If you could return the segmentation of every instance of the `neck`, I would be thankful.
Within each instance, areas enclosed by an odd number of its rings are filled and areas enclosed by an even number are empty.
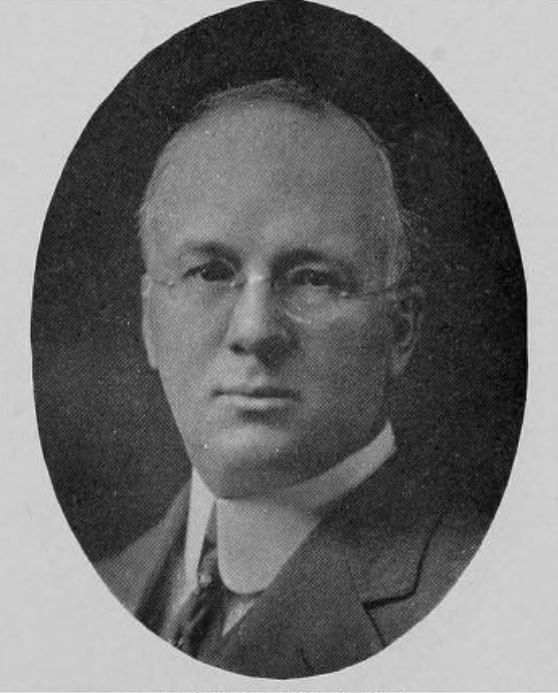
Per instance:
[[[192,489],[192,503],[196,505],[196,516],[206,527],[212,507],[216,504],[219,566],[224,583],[234,592],[245,594],[265,589],[275,577],[286,561],[308,536],[332,506],[376,471],[395,450],[393,431],[389,422],[370,443],[320,475],[289,487],[239,499],[215,498],[195,471]]]

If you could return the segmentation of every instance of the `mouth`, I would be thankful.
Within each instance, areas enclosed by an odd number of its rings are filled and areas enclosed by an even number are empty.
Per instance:
[[[264,411],[283,410],[292,406],[300,397],[296,391],[288,388],[284,388],[266,385],[260,386],[239,385],[237,386],[218,388],[214,391],[214,395],[218,398],[234,407],[246,411]]]

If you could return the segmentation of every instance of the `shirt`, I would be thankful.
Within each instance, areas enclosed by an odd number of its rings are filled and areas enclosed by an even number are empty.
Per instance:
[[[216,513],[217,545],[219,572],[226,587],[239,598],[229,603],[229,615],[225,622],[225,631],[233,625],[250,607],[258,593],[268,587],[288,560],[321,520],[324,510],[358,486],[379,468],[396,451],[392,424],[388,421],[381,432],[367,445],[320,475],[290,487],[243,499],[217,499],[204,483],[197,471],[193,470],[190,496],[189,517],[185,547],[185,599],[197,585],[197,572],[208,524],[214,508]]]

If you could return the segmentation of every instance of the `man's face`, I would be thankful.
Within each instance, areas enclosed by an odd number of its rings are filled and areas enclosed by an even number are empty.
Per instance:
[[[383,289],[386,268],[384,238],[399,223],[393,194],[383,162],[365,132],[343,115],[317,116],[287,105],[265,103],[218,110],[195,124],[175,141],[149,200],[145,222],[148,245],[144,283],[144,336],[151,365],[158,369],[168,401],[192,462],[213,492],[220,497],[241,497],[285,486],[319,474],[368,442],[384,423],[387,382],[397,365],[393,299],[389,294],[364,295],[363,289]],[[309,309],[298,314],[281,300],[285,285],[309,300]],[[313,305],[336,298],[335,309],[313,314]],[[341,284],[348,291],[339,299]]]

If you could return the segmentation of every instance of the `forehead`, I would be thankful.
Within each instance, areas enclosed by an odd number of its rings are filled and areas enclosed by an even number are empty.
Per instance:
[[[397,206],[387,159],[363,129],[347,116],[329,106],[324,113],[316,113],[286,104],[270,102],[222,107],[179,132],[164,152],[156,168],[144,206],[143,227],[151,253],[167,253],[192,235],[229,234],[234,241],[241,241],[244,233],[259,233],[268,242],[290,231],[291,241],[312,242],[343,233],[349,236],[360,233],[365,226],[380,233],[398,223]]]

